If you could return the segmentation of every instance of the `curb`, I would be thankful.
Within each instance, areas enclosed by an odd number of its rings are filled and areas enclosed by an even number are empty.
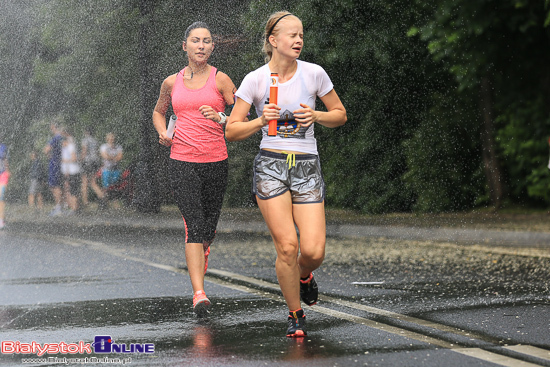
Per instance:
[[[482,229],[444,227],[381,225],[333,224],[327,223],[327,237],[342,238],[380,238],[419,241],[430,241],[452,243],[468,245],[491,245],[525,247],[537,247],[550,248],[550,233],[546,232],[524,231],[514,231]],[[22,206],[14,206],[8,213],[8,223],[7,230],[24,231],[30,229],[52,231],[56,227],[67,229],[75,227],[84,232],[99,231],[104,228],[111,230],[179,231],[183,229],[183,223],[177,211],[166,211],[155,214],[141,213],[129,210],[113,211],[96,211],[68,216],[50,217],[44,212],[33,212]],[[266,225],[257,212],[250,212],[242,214],[228,214],[223,212],[218,224],[217,232],[227,234],[250,233],[269,236],[269,232]]]

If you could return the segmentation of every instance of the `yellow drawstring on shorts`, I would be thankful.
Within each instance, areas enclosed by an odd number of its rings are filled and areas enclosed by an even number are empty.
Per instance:
[[[295,167],[295,154],[293,153],[288,153],[285,151],[283,151],[281,152],[287,155],[286,160],[286,161],[288,164],[288,169],[291,169],[291,167]]]

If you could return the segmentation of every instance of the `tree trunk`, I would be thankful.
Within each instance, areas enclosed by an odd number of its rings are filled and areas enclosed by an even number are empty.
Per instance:
[[[496,152],[496,145],[494,137],[495,129],[494,130],[492,87],[489,75],[482,78],[480,89],[479,107],[483,121],[481,132],[482,151],[483,165],[489,191],[489,195],[491,202],[495,209],[499,209],[502,204],[505,189],[500,166]]]

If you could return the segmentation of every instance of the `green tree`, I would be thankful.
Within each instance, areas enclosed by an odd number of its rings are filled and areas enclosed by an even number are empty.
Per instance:
[[[406,2],[395,1],[383,2],[353,0],[328,2],[316,0],[310,0],[297,3],[286,1],[257,1],[252,4],[250,12],[246,17],[249,31],[261,40],[262,28],[269,15],[274,11],[284,9],[291,11],[303,20],[305,34],[303,60],[320,64],[329,74],[348,112],[348,123],[339,129],[315,128],[327,186],[327,205],[350,208],[366,212],[375,213],[410,210],[415,195],[402,179],[407,168],[403,142],[412,135],[419,120],[419,111],[425,110],[430,88],[423,60],[427,54],[421,41],[407,37],[406,32],[414,14]]]
[[[27,2],[12,2],[2,1],[0,5],[0,84],[3,88],[0,94],[0,112],[2,119],[0,126],[0,140],[9,146],[11,163],[10,168],[12,175],[8,196],[9,200],[19,197],[21,192],[26,193],[27,186],[26,181],[28,166],[20,163],[28,159],[29,147],[35,148],[34,144],[34,135],[30,134],[27,129],[29,122],[36,118],[36,106],[39,102],[39,92],[31,87],[31,81],[33,73],[33,64],[37,55],[35,38],[33,32],[37,21],[33,5]]]
[[[79,136],[84,126],[95,126],[98,138],[113,130],[124,143],[126,165],[138,159],[141,146],[150,144],[158,181],[166,183],[168,150],[156,144],[156,132],[146,119],[146,109],[152,110],[162,79],[186,66],[181,44],[186,26],[199,19],[211,24],[217,44],[211,63],[231,76],[237,86],[246,74],[264,63],[261,51],[263,27],[270,13],[285,8],[302,18],[305,29],[305,48],[301,58],[324,66],[348,111],[348,124],[336,129],[316,128],[327,188],[327,204],[372,213],[415,210],[434,211],[464,209],[491,202],[498,208],[506,194],[512,201],[538,205],[549,202],[548,138],[550,127],[550,85],[549,52],[550,1],[494,0],[367,1],[351,0],[290,2],[286,0],[191,3],[173,0],[146,2],[151,8],[147,20],[140,13],[140,1],[114,2],[106,0],[38,0],[0,4],[0,80],[11,92],[0,95],[0,110],[6,118],[0,129],[3,138],[19,142],[12,149],[14,181],[25,179],[25,153],[32,147],[42,147],[48,136],[49,121],[60,120]],[[250,205],[251,162],[258,149],[259,135],[245,141],[228,144],[231,172],[226,205]],[[141,31],[145,20],[150,28],[147,39],[147,54],[140,56]],[[169,186],[159,184],[162,201],[170,201]],[[146,65],[149,82],[141,83],[140,65]]]
[[[493,206],[500,207],[507,192],[516,200],[526,199],[522,192],[530,192],[521,183],[534,167],[522,165],[521,171],[510,166],[518,164],[517,160],[533,162],[532,158],[525,157],[509,139],[503,139],[511,129],[507,125],[517,119],[528,117],[515,115],[523,105],[532,107],[531,114],[542,105],[534,103],[543,95],[548,95],[548,63],[549,59],[548,42],[548,2],[512,0],[501,1],[491,0],[469,1],[434,0],[430,1],[417,1],[416,4],[427,17],[418,21],[419,26],[411,28],[410,34],[419,34],[421,39],[427,42],[427,46],[434,59],[454,76],[457,84],[456,96],[448,95],[458,101],[477,101],[477,117],[481,156],[480,165],[483,169],[486,180],[487,193]],[[535,126],[526,128],[531,134],[545,125],[548,129],[548,118],[538,119]],[[472,106],[467,102],[457,109],[461,113]],[[461,118],[455,118],[456,123],[461,123]],[[503,161],[503,153],[507,159]]]
[[[452,211],[469,209],[484,201],[484,177],[480,165],[480,140],[472,137],[472,132],[477,133],[479,125],[476,112],[476,107],[470,99],[460,99],[461,95],[455,96],[449,88],[455,84],[449,80],[446,88],[442,88],[432,96],[432,106],[425,111],[421,121],[412,138],[407,141],[405,145],[408,165],[408,170],[403,178],[415,193],[416,197],[412,210],[420,212],[433,212]]]

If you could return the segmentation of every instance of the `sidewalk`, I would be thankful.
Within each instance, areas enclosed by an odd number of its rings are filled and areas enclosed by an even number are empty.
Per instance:
[[[406,221],[395,221],[390,224],[379,224],[376,220],[362,221],[371,223],[360,223],[355,219],[346,219],[344,215],[333,214],[327,216],[327,236],[349,238],[384,238],[406,240],[431,241],[466,244],[492,245],[522,247],[537,247],[550,248],[550,232],[542,231],[508,230],[485,228],[472,224],[470,228],[465,228],[465,225],[455,226],[445,226],[438,222],[431,225],[423,217],[416,221],[414,217]],[[7,219],[8,227],[23,228],[27,226],[73,226],[83,229],[90,227],[101,227],[148,230],[179,230],[183,228],[183,223],[177,208],[170,206],[163,206],[159,214],[142,213],[128,209],[111,209],[100,211],[93,207],[89,208],[78,214],[49,217],[47,208],[40,212],[31,209],[24,205],[10,204],[7,210]],[[257,207],[251,208],[223,209],[218,226],[217,233],[261,233],[270,235]]]

